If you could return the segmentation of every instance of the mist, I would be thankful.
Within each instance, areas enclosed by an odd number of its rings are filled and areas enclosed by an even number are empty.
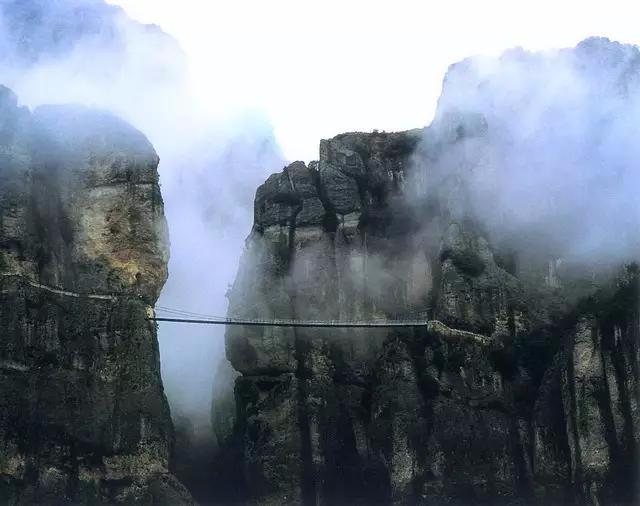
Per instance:
[[[235,275],[246,235],[251,228],[254,190],[268,174],[285,165],[268,120],[257,111],[238,110],[223,116],[206,113],[217,104],[197,102],[191,89],[189,62],[176,41],[155,26],[143,25],[131,20],[121,9],[97,0],[0,0],[0,82],[13,90],[23,105],[33,108],[43,104],[77,103],[109,111],[131,123],[148,137],[161,158],[159,169],[171,244],[168,280],[157,305],[214,315],[225,315],[227,306],[226,292]],[[159,326],[162,374],[174,418],[188,418],[197,430],[207,430],[210,419],[211,396],[217,364],[224,359],[224,328],[174,325],[167,323]],[[225,100],[211,89],[210,101]]]
[[[419,198],[445,196],[447,207],[456,219],[470,217],[484,227],[493,241],[530,254],[543,253],[552,258],[563,258],[594,265],[632,260],[640,257],[640,201],[637,196],[640,180],[638,133],[640,126],[640,52],[636,46],[624,45],[601,38],[591,38],[580,43],[576,48],[533,53],[518,49],[509,50],[498,58],[470,58],[452,66],[446,76],[435,119],[425,134],[415,159],[420,179]]]
[[[421,183],[414,186],[420,199],[446,195],[448,209],[457,217],[471,216],[485,227],[491,240],[531,251],[539,250],[554,257],[571,257],[592,262],[615,262],[639,255],[640,204],[635,194],[640,178],[637,137],[640,111],[638,48],[591,38],[572,49],[532,53],[515,48],[499,58],[471,58],[449,68],[434,121],[427,129],[414,161]],[[111,111],[131,123],[149,138],[161,158],[159,169],[171,239],[170,275],[157,305],[213,315],[225,315],[227,306],[226,293],[234,278],[245,238],[251,228],[254,189],[285,164],[268,119],[260,112],[245,109],[215,116],[206,111],[222,110],[225,97],[212,88],[206,99],[192,92],[190,62],[176,41],[155,26],[136,23],[120,9],[98,0],[0,0],[0,82],[14,90],[23,104],[33,108],[41,104],[78,103]],[[224,360],[223,328],[161,324],[159,334],[164,382],[174,417],[184,416],[206,428],[217,361]],[[381,287],[387,281],[381,270]]]

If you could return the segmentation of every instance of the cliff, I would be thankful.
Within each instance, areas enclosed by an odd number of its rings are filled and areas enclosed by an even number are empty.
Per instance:
[[[233,327],[226,332],[226,356],[241,376],[235,380],[235,413],[229,407],[229,397],[220,401],[219,431],[227,433],[223,451],[235,455],[244,479],[242,502],[261,504],[636,504],[640,422],[638,265],[615,258],[604,267],[570,249],[577,244],[551,234],[554,225],[526,228],[522,221],[498,230],[495,220],[507,183],[491,198],[476,199],[475,189],[501,167],[502,147],[495,138],[507,114],[520,118],[507,97],[496,96],[495,75],[474,75],[466,62],[449,71],[435,122],[427,129],[396,133],[348,133],[321,142],[319,162],[295,162],[271,177],[256,191],[254,223],[230,298],[230,317],[330,320],[367,320],[422,317],[428,325],[401,330]],[[578,70],[587,74],[604,63],[598,45],[615,54],[619,48],[597,40],[568,53]],[[505,55],[506,67],[513,57],[536,72],[538,58]],[[486,109],[478,108],[474,93],[494,97]],[[617,65],[620,76],[635,67]],[[519,139],[504,143],[511,149]]]
[[[158,158],[152,146],[141,133],[111,115],[75,106],[46,106],[32,112],[17,106],[17,99],[7,88],[0,88],[0,357],[0,500],[6,504],[53,503],[189,503],[190,496],[168,470],[173,434],[168,405],[162,387],[155,325],[146,319],[167,277],[168,241],[157,172]]]

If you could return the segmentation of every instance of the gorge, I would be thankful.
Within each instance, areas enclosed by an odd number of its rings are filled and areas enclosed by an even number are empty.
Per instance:
[[[640,417],[639,178],[637,138],[640,77],[640,51],[634,47],[594,37],[573,48],[543,53],[510,50],[499,58],[472,58],[453,65],[447,73],[435,118],[428,127],[402,132],[345,133],[320,142],[318,161],[295,161],[268,178],[255,192],[252,230],[236,230],[244,221],[225,208],[234,196],[200,210],[202,194],[213,200],[224,192],[182,193],[178,184],[167,190],[195,207],[167,224],[156,150],[143,133],[107,111],[74,105],[21,106],[13,91],[0,86],[0,500],[7,504],[382,504],[629,505],[638,503]],[[222,238],[249,233],[229,299],[229,317],[351,321],[424,320],[426,325],[403,329],[338,329],[229,326],[225,336],[226,358],[211,363],[211,433],[192,435],[177,402],[170,407],[161,375],[157,326],[149,320],[168,276],[219,281],[214,267],[229,265]],[[194,172],[239,196],[280,157],[267,134],[246,157],[221,156],[226,173]],[[177,148],[158,136],[181,175],[193,160],[181,161],[189,143]],[[224,228],[190,244],[189,235],[207,235],[206,213],[223,214]],[[198,260],[187,269],[193,244],[211,246],[211,266]],[[189,300],[190,287],[182,283],[171,301]],[[195,373],[174,355],[178,378]],[[175,330],[173,350],[180,353],[186,331]],[[212,282],[193,287],[200,299],[211,291]],[[169,235],[179,268],[169,270]]]

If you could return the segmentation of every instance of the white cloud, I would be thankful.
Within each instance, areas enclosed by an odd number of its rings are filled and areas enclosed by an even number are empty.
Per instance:
[[[141,21],[155,23],[178,39],[192,62],[194,85],[201,99],[214,112],[250,106],[264,110],[274,124],[278,139],[289,159],[311,159],[317,157],[318,139],[351,130],[395,130],[417,127],[430,122],[440,90],[442,78],[449,64],[473,54],[498,54],[507,47],[518,46],[533,49],[569,46],[590,35],[603,35],[625,42],[637,42],[636,7],[631,1],[594,2],[546,0],[527,2],[493,0],[477,1],[426,1],[404,0],[389,1],[335,0],[314,1],[288,0],[243,0],[229,1],[191,0],[110,0]]]

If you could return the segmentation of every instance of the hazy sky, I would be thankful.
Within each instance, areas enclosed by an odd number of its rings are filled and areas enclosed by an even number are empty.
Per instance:
[[[204,105],[215,114],[248,107],[263,110],[273,123],[278,140],[287,158],[309,160],[317,158],[318,139],[353,130],[398,130],[422,126],[430,122],[440,91],[442,78],[449,64],[475,54],[495,55],[512,46],[536,49],[571,46],[587,36],[602,35],[624,42],[640,43],[637,21],[640,10],[636,1],[539,0],[535,2],[502,1],[328,0],[316,1],[290,0],[108,0],[125,8],[131,16],[143,22],[158,24],[179,41],[191,61],[194,88]]]

